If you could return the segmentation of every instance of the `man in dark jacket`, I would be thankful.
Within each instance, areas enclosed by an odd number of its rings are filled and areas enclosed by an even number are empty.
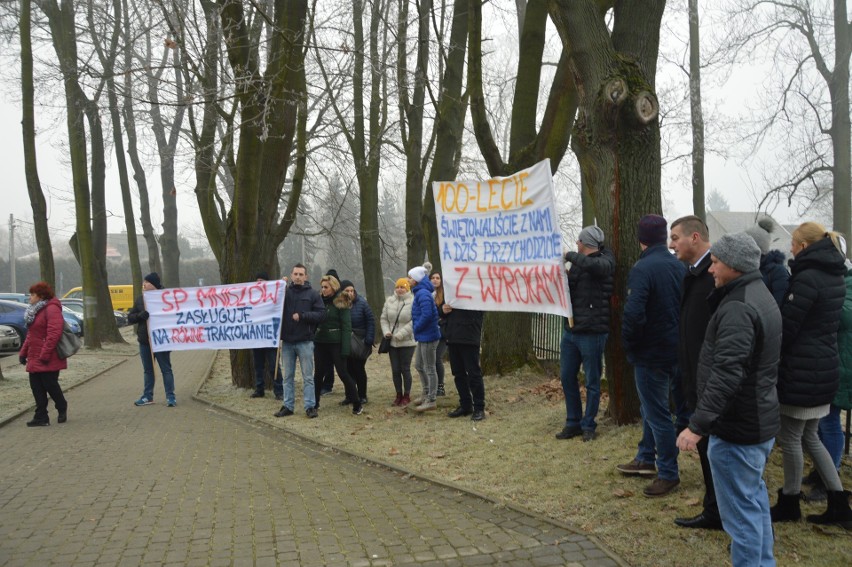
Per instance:
[[[568,439],[582,435],[584,442],[593,440],[596,435],[596,418],[599,408],[603,353],[608,336],[610,321],[610,300],[613,290],[613,280],[615,269],[615,258],[611,251],[603,246],[605,234],[598,226],[587,226],[580,232],[577,242],[577,252],[570,251],[565,254],[565,260],[571,263],[568,278],[573,309],[573,326],[569,327],[566,319],[560,350],[560,376],[566,404],[566,420],[562,431],[556,434],[556,439]],[[584,369],[586,393],[586,411],[583,415],[578,379],[581,363]]]
[[[758,565],[773,565],[773,538],[767,489],[762,477],[769,454],[780,426],[779,403],[776,388],[782,324],[778,306],[762,281],[759,270],[760,250],[750,236],[742,232],[723,236],[713,244],[711,273],[716,284],[710,300],[714,312],[709,322],[698,366],[698,402],[687,429],[677,438],[680,450],[696,450],[701,439],[709,436],[708,452],[721,519],[725,530],[732,538],[731,557],[733,566]]]
[[[255,377],[255,389],[250,396],[252,398],[263,398],[265,395],[265,388],[268,376],[271,376],[273,385],[274,395],[276,400],[283,400],[283,380],[280,365],[277,365],[278,361],[278,348],[265,347],[252,349],[253,361]],[[256,274],[255,278],[257,282],[268,281],[269,277],[267,272],[261,271]]]
[[[708,270],[711,264],[709,231],[703,220],[696,216],[685,216],[674,221],[671,226],[669,248],[674,251],[677,258],[686,265],[688,269],[683,281],[683,291],[680,303],[679,346],[678,355],[682,388],[689,413],[694,412],[697,404],[697,371],[699,356],[704,340],[705,333],[711,314],[708,297],[715,287],[713,277]],[[705,487],[702,513],[690,518],[675,518],[675,524],[688,528],[722,529],[713,484],[711,467],[707,456],[708,438],[704,436],[698,444],[698,449]]]
[[[679,485],[679,474],[677,462],[676,434],[669,405],[669,399],[673,381],[678,379],[677,349],[678,345],[679,309],[682,282],[686,269],[666,248],[667,234],[667,222],[662,216],[651,214],[640,218],[637,234],[642,251],[639,259],[628,274],[628,295],[622,318],[622,341],[629,362],[634,365],[634,378],[640,402],[643,421],[643,436],[633,462],[616,466],[618,471],[630,475],[654,475],[656,459],[657,478],[643,492],[648,498],[667,495]]]
[[[455,309],[444,302],[442,309],[445,316],[444,335],[447,341],[450,365],[459,397],[459,406],[447,414],[450,418],[455,418],[470,415],[473,421],[485,420],[485,390],[480,361],[480,347],[483,324],[483,313],[479,311]]]
[[[307,417],[312,418],[317,417],[316,396],[314,384],[313,341],[315,329],[324,320],[326,309],[319,293],[313,289],[307,281],[305,266],[299,263],[294,265],[285,294],[281,336],[282,342],[281,353],[284,369],[283,404],[279,411],[275,413],[276,418],[293,415],[295,403],[295,365],[298,358],[303,380],[303,402]]]
[[[170,352],[165,351],[152,354],[148,330],[149,313],[146,309],[143,295],[141,294],[135,298],[133,307],[128,311],[128,324],[137,324],[136,330],[143,370],[144,391],[141,397],[133,405],[142,406],[153,404],[153,392],[155,381],[153,361],[155,358],[161,371],[168,407],[176,407],[176,401],[174,386],[174,377],[170,360]],[[143,291],[151,291],[157,289],[164,289],[158,273],[152,272],[144,277],[142,287]]]

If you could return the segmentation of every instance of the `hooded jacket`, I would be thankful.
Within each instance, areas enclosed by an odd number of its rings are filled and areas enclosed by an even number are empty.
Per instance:
[[[573,334],[593,333],[597,334],[608,333],[610,329],[610,300],[614,289],[615,257],[610,250],[602,246],[599,250],[588,255],[572,252],[566,253],[565,259],[573,264],[567,273],[574,318],[574,326],[570,329]]]
[[[776,301],[780,308],[783,303],[784,296],[788,285],[789,277],[789,273],[784,264],[787,257],[779,250],[771,250],[766,254],[761,256],[760,263],[760,270],[763,281]]]
[[[351,316],[352,330],[358,335],[364,338],[365,345],[374,345],[375,335],[375,318],[371,309],[366,299],[361,294],[356,294],[351,306]]]
[[[59,358],[56,348],[63,331],[65,322],[62,313],[61,302],[55,297],[47,301],[46,305],[41,308],[28,328],[26,339],[19,352],[19,357],[26,358],[26,372],[31,373],[53,372],[62,370],[67,368],[67,360]]]
[[[340,290],[330,297],[321,297],[327,314],[316,330],[314,342],[328,344],[341,344],[341,354],[344,358],[350,354],[352,329],[351,320],[351,302],[349,296]]]
[[[806,247],[790,262],[791,274],[789,285],[781,311],[783,323],[782,353],[778,385],[780,404],[798,407],[815,407],[829,404],[837,393],[839,378],[839,360],[837,340],[841,309],[844,302],[846,291],[844,277],[846,273],[845,260],[828,237]]]
[[[713,292],[710,297],[711,307],[714,311],[707,326],[705,339],[701,350],[697,376],[698,398],[696,409],[690,420],[689,429],[695,433],[704,436],[711,434],[731,443],[747,445],[761,443],[774,437],[780,428],[780,414],[776,386],[780,344],[777,338],[781,330],[781,317],[776,302],[762,282],[760,272],[756,270],[739,277]]]

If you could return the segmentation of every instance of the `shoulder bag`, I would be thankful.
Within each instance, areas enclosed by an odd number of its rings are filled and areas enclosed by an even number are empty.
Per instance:
[[[79,339],[71,330],[67,322],[64,322],[63,332],[57,344],[56,348],[57,354],[60,359],[66,359],[75,354],[82,347]]]
[[[379,345],[378,350],[378,354],[388,353],[391,346],[392,337],[383,337]],[[405,305],[404,301],[399,310],[394,324],[392,330],[391,335],[395,332],[401,312]]]

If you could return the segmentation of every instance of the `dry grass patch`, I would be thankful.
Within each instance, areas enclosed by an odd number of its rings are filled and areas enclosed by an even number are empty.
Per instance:
[[[390,406],[394,396],[387,356],[372,356],[368,364],[370,402],[362,416],[352,416],[349,407],[341,407],[343,386],[337,381],[334,394],[323,398],[319,419],[309,420],[301,410],[301,382],[297,376],[297,413],[289,418],[276,418],[272,415],[280,405],[272,398],[248,399],[249,391],[232,386],[227,354],[219,353],[211,376],[198,393],[203,399],[267,423],[368,458],[487,495],[497,501],[514,503],[571,525],[598,538],[630,564],[638,566],[716,566],[729,564],[726,533],[678,529],[672,521],[675,516],[691,516],[700,512],[703,493],[699,460],[695,453],[680,455],[682,485],[672,496],[649,500],[641,494],[649,479],[625,477],[615,470],[615,465],[633,459],[640,434],[638,426],[615,427],[605,418],[600,420],[597,440],[587,444],[578,439],[558,441],[553,436],[564,425],[564,404],[558,379],[535,372],[523,371],[507,376],[486,377],[487,420],[477,423],[466,418],[450,419],[444,414],[458,405],[451,379],[447,383],[447,397],[438,398],[439,411],[418,415]],[[802,523],[776,525],[776,555],[779,565],[848,566],[852,535],[839,528],[823,528]],[[775,451],[767,471],[771,502],[781,482],[780,452]],[[822,512],[825,505],[802,505],[806,513]],[[849,465],[843,465],[844,485],[852,486]],[[419,382],[415,374],[415,394]]]

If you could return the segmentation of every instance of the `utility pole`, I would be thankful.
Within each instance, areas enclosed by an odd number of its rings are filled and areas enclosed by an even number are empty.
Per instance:
[[[15,236],[14,232],[15,226],[14,219],[14,215],[10,213],[9,226],[9,259],[11,279],[11,286],[10,290],[12,293],[16,293],[16,261],[14,248]]]

